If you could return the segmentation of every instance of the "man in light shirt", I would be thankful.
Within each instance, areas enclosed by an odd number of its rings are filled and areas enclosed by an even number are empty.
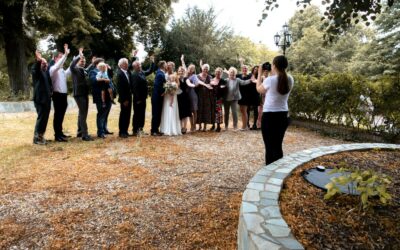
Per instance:
[[[55,63],[54,65],[50,67],[49,71],[52,82],[53,88],[53,94],[52,96],[54,108],[54,117],[53,124],[55,135],[55,140],[59,142],[67,142],[67,136],[63,132],[62,124],[64,119],[65,113],[67,109],[68,104],[67,99],[67,78],[70,73],[70,69],[64,70],[63,66],[65,62],[70,51],[66,43],[64,46],[64,53],[58,52],[54,59]]]

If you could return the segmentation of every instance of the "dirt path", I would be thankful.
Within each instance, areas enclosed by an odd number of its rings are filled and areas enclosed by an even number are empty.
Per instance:
[[[199,132],[178,137],[133,137],[123,140],[114,135],[106,139],[85,143],[75,138],[67,143],[51,143],[44,147],[31,145],[34,121],[36,117],[33,112],[14,115],[2,115],[0,122],[1,159],[0,172],[0,248],[78,248],[91,249],[95,248],[186,249],[236,249],[236,234],[241,196],[249,180],[263,164],[264,150],[260,131],[228,132]],[[284,141],[284,154],[324,145],[342,144],[339,140],[328,138],[303,129],[290,127]],[[70,111],[65,118],[65,129],[72,135],[76,128],[76,111]],[[118,110],[114,107],[110,119],[109,128],[117,133]],[[95,112],[89,115],[90,132],[95,132]],[[46,137],[52,137],[51,116]],[[149,119],[145,122],[147,132],[150,123]]]

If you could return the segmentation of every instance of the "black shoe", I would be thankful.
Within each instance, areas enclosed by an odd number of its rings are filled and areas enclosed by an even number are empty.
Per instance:
[[[47,143],[45,139],[41,138],[34,138],[33,141],[34,144],[41,145],[46,145]]]
[[[84,141],[93,141],[94,140],[91,136],[87,135],[88,136],[83,136],[82,139]]]
[[[218,132],[222,131],[221,130],[220,126],[219,128],[218,126],[216,130],[214,131]]]
[[[71,138],[71,136],[63,134],[60,136],[66,139],[67,138]]]
[[[59,136],[61,137],[57,137],[56,136],[55,141],[60,142],[67,142],[68,141],[65,137]]]
[[[110,135],[114,134],[114,133],[107,130],[108,131],[105,131],[106,136],[107,135]]]
[[[118,137],[123,138],[128,138],[128,134],[127,133],[123,133],[118,135],[120,136]]]
[[[138,132],[132,132],[132,134],[129,134],[128,132],[128,136],[133,137],[138,135]]]
[[[82,133],[78,133],[76,137],[78,138],[82,137]]]
[[[98,135],[98,138],[105,139],[107,136],[104,134],[100,134],[102,135]]]

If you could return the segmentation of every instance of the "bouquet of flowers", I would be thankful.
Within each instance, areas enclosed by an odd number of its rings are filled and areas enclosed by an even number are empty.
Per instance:
[[[164,84],[164,86],[165,92],[163,93],[173,95],[178,91],[178,87],[176,83],[175,82],[171,82],[169,81]]]

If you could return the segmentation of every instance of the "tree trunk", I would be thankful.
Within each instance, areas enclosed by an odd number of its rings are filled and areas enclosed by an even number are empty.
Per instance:
[[[3,35],[5,44],[5,49],[11,92],[14,96],[21,94],[25,95],[29,95],[30,91],[30,85],[28,79],[29,75],[26,57],[26,44],[22,18],[23,12],[23,1],[16,1],[13,5],[5,6],[0,6],[3,12],[3,24],[4,31]]]

